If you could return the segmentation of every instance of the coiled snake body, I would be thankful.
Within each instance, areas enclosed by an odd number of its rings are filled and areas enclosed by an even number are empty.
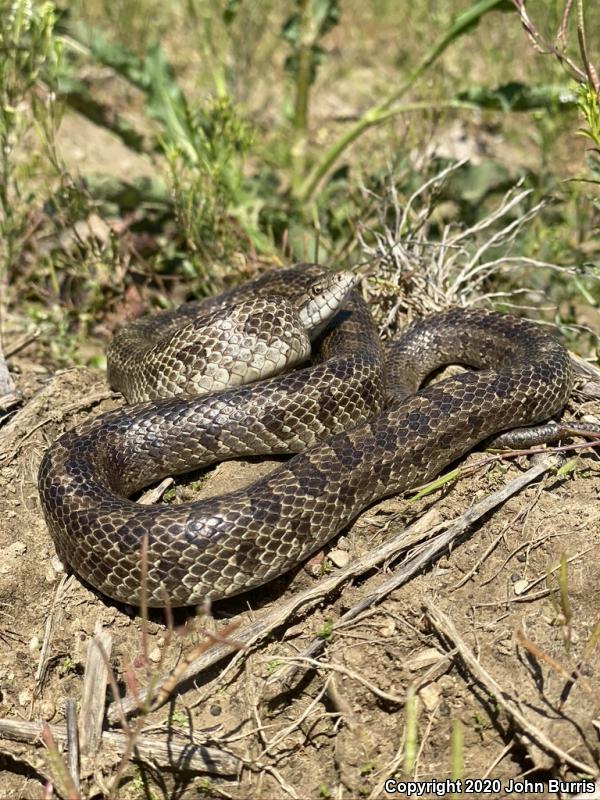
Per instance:
[[[150,605],[185,605],[237,594],[277,577],[318,549],[371,502],[425,482],[458,457],[496,432],[545,420],[563,408],[572,385],[570,360],[563,346],[534,323],[481,310],[454,309],[415,322],[384,353],[368,309],[355,291],[350,292],[315,346],[315,363],[296,371],[239,388],[220,388],[221,371],[236,373],[247,355],[238,358],[231,349],[240,339],[221,318],[223,304],[233,307],[251,301],[237,328],[258,342],[259,358],[250,371],[250,379],[262,378],[264,361],[277,362],[284,350],[299,362],[307,357],[307,344],[287,334],[298,303],[325,274],[320,266],[303,265],[268,273],[216,300],[143,320],[116,339],[110,371],[112,383],[122,388],[133,365],[134,400],[174,391],[210,390],[209,396],[158,399],[104,414],[80,428],[62,435],[44,455],[38,476],[42,508],[60,558],[97,589],[117,600],[137,604],[140,599],[142,539],[148,537],[147,593]],[[297,453],[291,459],[251,486],[221,497],[180,505],[141,506],[127,497],[165,475],[183,473],[226,458],[267,453]],[[194,339],[182,356],[163,353],[164,332],[189,327],[197,315],[209,320],[209,339]],[[430,371],[453,361],[479,368],[416,391]],[[140,388],[139,345],[155,370],[154,389]],[[194,354],[204,361],[201,378],[180,378],[182,363]],[[261,339],[261,313],[286,341],[273,346]],[[274,296],[286,296],[282,311]],[[218,366],[218,355],[225,356],[226,367]]]

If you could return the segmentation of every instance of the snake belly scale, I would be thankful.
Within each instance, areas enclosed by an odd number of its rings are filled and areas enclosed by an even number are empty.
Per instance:
[[[63,434],[45,453],[39,470],[39,489],[43,512],[60,558],[97,589],[118,601],[140,603],[142,539],[148,537],[148,604],[162,607],[166,593],[172,606],[195,604],[237,594],[276,578],[317,550],[375,500],[409,489],[434,477],[448,464],[494,433],[545,420],[563,408],[572,386],[570,359],[563,346],[539,326],[521,319],[476,309],[452,309],[415,322],[384,351],[367,307],[356,291],[351,290],[314,346],[313,364],[279,376],[237,388],[220,388],[217,382],[206,396],[161,398],[162,389],[149,394],[157,399],[103,414],[80,428]],[[166,475],[184,473],[229,457],[286,452],[295,455],[260,481],[224,496],[181,505],[142,506],[128,499],[133,493]],[[284,297],[293,306],[326,273],[317,265],[299,265],[274,271],[206,303],[188,305],[139,325],[169,331],[199,316],[214,315],[222,308],[258,298]],[[416,391],[430,371],[453,361],[477,368]],[[126,334],[113,371],[113,382],[120,383],[131,341]],[[178,391],[190,391],[190,381],[173,377]],[[157,344],[156,335],[147,347],[152,361]],[[283,314],[268,312],[287,327]],[[168,371],[163,364],[156,369],[159,377]],[[214,358],[198,345],[206,361]],[[297,361],[307,356],[301,345]]]

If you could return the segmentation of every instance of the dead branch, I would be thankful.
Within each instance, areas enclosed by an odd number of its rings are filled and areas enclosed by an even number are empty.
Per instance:
[[[171,734],[163,740],[147,736],[138,736],[131,760],[171,770],[204,773],[227,776],[234,776],[239,773],[240,763],[237,758],[214,747],[208,747],[188,741],[184,744],[175,744]],[[39,743],[43,723],[0,719],[0,738],[34,744]],[[102,736],[102,748],[119,755],[123,754],[129,746],[128,737],[122,733],[106,732]],[[63,726],[49,726],[52,736],[58,744],[65,745],[67,741],[67,729]]]

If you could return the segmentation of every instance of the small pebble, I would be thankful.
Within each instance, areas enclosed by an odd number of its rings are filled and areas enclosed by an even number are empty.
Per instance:
[[[65,568],[63,564],[57,555],[54,555],[50,560],[50,564],[52,568],[57,574],[61,574],[65,572]]]
[[[314,578],[320,577],[323,563],[325,557],[323,551],[321,550],[311,557],[304,565],[304,571],[310,576]]]
[[[529,584],[528,580],[521,579],[514,582],[514,593],[517,595],[521,595],[527,588]]]
[[[430,684],[423,687],[418,693],[419,697],[428,711],[432,711],[439,704],[441,693],[438,687],[434,684]]]
[[[156,664],[161,661],[162,655],[161,651],[159,647],[155,647],[149,652],[148,656],[149,660]]]
[[[26,553],[27,549],[27,545],[23,542],[19,541],[14,541],[7,549],[15,555],[22,555]]]
[[[30,640],[28,645],[30,652],[34,653],[38,651],[40,648],[40,641],[38,637],[37,636],[33,636]]]
[[[57,575],[54,569],[51,564],[48,564],[45,571],[44,576],[45,580],[48,584],[52,584],[56,581]]]
[[[337,549],[332,549],[328,554],[329,559],[333,565],[339,568],[343,568],[347,566],[350,560],[350,556],[348,552],[343,550]]]
[[[222,709],[220,705],[216,704],[212,704],[210,707],[210,714],[213,716],[218,716],[222,713]]]
[[[396,632],[396,624],[394,620],[390,619],[383,624],[379,627],[379,631],[382,636],[388,638],[394,636]]]
[[[32,693],[30,689],[24,689],[18,693],[18,701],[19,705],[23,707],[29,705],[32,699]]]
[[[39,710],[39,714],[42,719],[46,721],[51,721],[56,713],[56,707],[54,703],[50,699],[46,699],[41,702]]]

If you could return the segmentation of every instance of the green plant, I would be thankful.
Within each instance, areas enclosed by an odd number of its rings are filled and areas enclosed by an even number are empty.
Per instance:
[[[549,596],[555,612],[557,622],[561,627],[563,631],[564,644],[567,654],[570,652],[571,640],[572,619],[573,615],[569,595],[569,587],[568,564],[567,558],[565,554],[561,553],[558,572],[556,579],[556,586],[553,586],[553,571],[549,566],[546,573],[546,585],[549,592]]]
[[[171,189],[176,216],[191,254],[198,253],[202,258],[195,261],[204,294],[209,294],[216,288],[211,283],[211,272],[202,269],[207,257],[223,257],[236,243],[236,232],[229,215],[242,201],[242,168],[244,156],[252,143],[251,127],[242,119],[228,99],[215,99],[205,110],[183,106],[187,125],[178,135],[164,141],[168,182]]]
[[[325,620],[320,630],[316,634],[318,638],[326,640],[330,638],[333,632],[333,620]]]
[[[292,190],[297,194],[306,171],[307,141],[309,122],[309,107],[310,89],[315,80],[318,66],[323,61],[324,51],[318,42],[339,22],[340,10],[339,0],[296,0],[296,11],[286,19],[282,31],[283,38],[292,46],[292,53],[286,58],[285,65],[294,82],[294,99],[291,117],[293,132],[291,148],[292,174]]]
[[[188,718],[182,711],[178,710],[174,710],[170,716],[170,721],[175,725],[179,727],[186,727],[188,724]]]
[[[426,97],[404,103],[404,97],[437,62],[445,52],[476,27],[487,14],[512,8],[506,0],[479,0],[453,18],[449,26],[405,74],[396,87],[359,116],[322,152],[309,144],[311,92],[317,70],[324,57],[323,39],[338,23],[345,6],[337,0],[295,0],[294,11],[283,22],[281,35],[292,50],[285,63],[293,85],[293,104],[289,112],[292,134],[281,124],[275,126],[269,138],[269,147],[254,144],[254,132],[239,104],[234,101],[224,63],[211,42],[214,36],[227,52],[233,39],[235,25],[241,13],[239,3],[219,3],[213,12],[190,0],[190,14],[207,34],[198,43],[210,62],[214,97],[194,104],[182,89],[161,45],[152,43],[141,57],[93,28],[66,18],[59,28],[97,63],[107,66],[144,93],[146,114],[159,126],[159,134],[146,146],[143,137],[114,114],[104,123],[100,112],[86,103],[81,85],[76,92],[65,85],[65,98],[83,113],[93,114],[100,123],[109,125],[130,146],[166,153],[166,175],[188,256],[183,261],[191,276],[200,280],[200,292],[210,291],[222,283],[214,259],[226,260],[233,250],[251,245],[263,251],[272,249],[272,237],[292,244],[296,256],[305,256],[307,231],[316,228],[326,253],[336,242],[351,237],[353,221],[363,215],[363,204],[348,196],[347,174],[337,168],[348,147],[369,130],[401,114],[447,109],[496,108],[504,112],[566,106],[576,102],[557,86],[530,87],[515,83],[494,89],[476,85],[439,101]],[[250,179],[243,173],[247,155],[253,156],[254,173]]]
[[[578,106],[585,124],[578,132],[593,142],[596,158],[600,153],[600,79],[596,68],[591,59],[586,30],[586,0],[565,0],[559,26],[553,41],[550,41],[544,37],[526,11],[524,0],[513,0],[524,28],[532,44],[540,53],[553,54],[578,84]],[[574,27],[576,31],[578,63],[569,51],[569,29],[573,15],[575,19]]]
[[[305,178],[298,190],[298,198],[304,202],[311,200],[322,180],[350,145],[369,129],[403,113],[422,110],[430,106],[429,102],[402,104],[398,103],[408,91],[430,68],[451,44],[478,24],[481,18],[493,10],[507,10],[507,0],[480,0],[465,11],[457,15],[449,28],[418,61],[398,87],[393,90],[380,101],[372,106],[331,145]],[[447,107],[467,107],[467,104],[455,99],[447,101]]]
[[[450,744],[450,757],[451,761],[450,768],[450,777],[452,781],[456,781],[463,777],[464,773],[464,735],[462,722],[458,717],[452,720]]]
[[[365,777],[374,771],[376,767],[375,761],[371,760],[362,764],[359,769],[359,773],[361,777]]]
[[[36,92],[45,90],[40,84],[52,85],[61,57],[61,45],[53,36],[55,20],[54,5],[49,2],[35,5],[25,0],[16,0],[10,4],[5,4],[0,17],[0,275],[6,276],[13,267],[20,253],[19,244],[27,226],[32,196],[25,183],[31,162],[18,160],[15,150],[24,138],[30,134],[34,126],[34,116],[27,110],[35,104],[40,113],[51,113],[55,95],[45,92],[43,104],[36,102]]]
[[[197,780],[194,785],[196,792],[201,795],[210,795],[212,792],[212,782],[208,777],[204,777]]]
[[[65,655],[58,665],[58,672],[61,677],[63,677],[68,674],[75,670],[75,664],[70,655]]]

